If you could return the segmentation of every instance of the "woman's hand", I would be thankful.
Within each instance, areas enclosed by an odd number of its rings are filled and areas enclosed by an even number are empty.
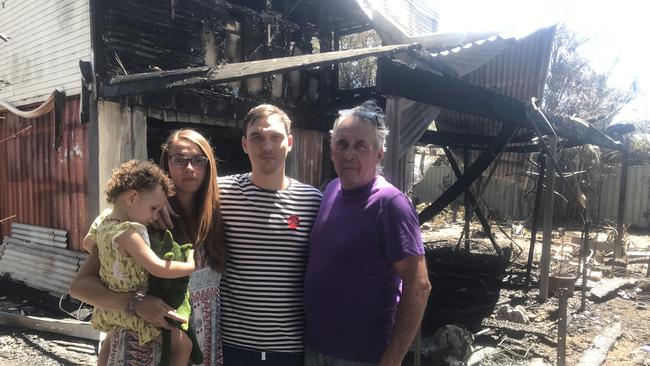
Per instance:
[[[171,230],[174,226],[172,221],[172,217],[178,218],[179,216],[172,208],[168,200],[165,205],[159,210],[156,218],[152,224],[153,227],[160,230]]]
[[[146,295],[139,303],[135,305],[135,312],[139,317],[155,326],[168,329],[172,329],[172,326],[168,323],[167,319],[176,320],[185,323],[189,320],[176,313],[175,309],[172,308],[161,299],[159,298]]]

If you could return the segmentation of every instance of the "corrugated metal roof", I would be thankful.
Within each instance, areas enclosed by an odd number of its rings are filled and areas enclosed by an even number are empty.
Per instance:
[[[492,91],[526,102],[533,97],[541,99],[548,68],[548,64],[555,32],[555,27],[543,29],[515,42],[513,46],[502,52],[492,60],[462,78],[464,80]],[[471,132],[475,134],[496,135],[501,127],[502,123],[493,121],[459,112],[443,110],[436,119],[436,128],[441,131]],[[502,176],[525,170],[529,166],[527,154],[504,153],[502,159],[510,164],[500,164],[495,174]],[[519,130],[518,136],[531,133],[527,130]],[[479,152],[472,152],[472,158],[477,157]]]
[[[63,117],[63,139],[61,148],[57,151],[52,148],[54,141],[54,111],[35,119],[23,119],[6,112],[0,112],[0,131],[0,141],[29,126],[34,126],[12,138],[0,143],[0,219],[16,215],[14,219],[3,222],[0,226],[0,236],[9,235],[11,222],[17,222],[66,230],[68,234],[68,248],[79,249],[83,237],[88,227],[86,207],[88,182],[88,135],[86,127],[79,122],[79,97],[67,98]]]
[[[473,41],[471,46],[457,48],[448,52],[438,51],[435,56],[448,67],[461,73],[470,71],[460,79],[489,90],[526,102],[533,97],[541,99],[547,72],[550,54],[556,28],[551,27],[539,30],[521,39],[514,41],[498,37],[482,42]],[[410,122],[402,125],[400,151],[404,151],[419,138],[426,127],[435,118],[436,128],[440,131],[480,134],[493,136],[498,134],[502,123],[464,113],[443,109],[435,116],[435,109],[418,107],[419,102],[404,111],[402,119]],[[503,153],[495,174],[502,177],[506,176],[524,186],[526,178],[512,174],[528,169],[528,154]],[[474,161],[481,151],[471,151],[470,162]],[[530,134],[528,130],[521,130],[517,135]],[[457,160],[462,164],[462,159]]]
[[[488,37],[482,40],[475,40],[450,49],[440,50],[434,54],[438,62],[446,68],[454,70],[463,80],[490,90],[527,102],[532,96],[541,99],[550,51],[554,36],[554,28],[544,28],[520,40],[506,39],[496,36]],[[409,122],[402,125],[400,151],[404,151],[416,141],[435,118],[438,131],[446,131],[495,135],[501,126],[501,122],[495,122],[464,113],[432,107],[417,106],[421,103],[416,103],[408,108],[403,109],[402,119]],[[436,37],[434,35],[427,38],[430,45]],[[461,37],[455,40],[460,43],[464,38]]]
[[[396,40],[402,40],[406,37],[413,37],[432,33],[436,31],[438,26],[439,13],[431,6],[431,2],[426,0],[356,0],[361,8],[375,25],[377,27],[381,28],[380,31],[388,32],[390,37]]]

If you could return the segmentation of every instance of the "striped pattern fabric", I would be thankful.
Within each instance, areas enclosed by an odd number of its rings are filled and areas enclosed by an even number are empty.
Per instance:
[[[251,184],[250,173],[219,178],[222,214],[224,222],[228,257],[225,274],[221,283],[221,314],[222,340],[224,344],[245,349],[272,352],[303,352],[303,331],[304,323],[303,300],[303,287],[307,260],[309,235],[323,195],[316,189],[292,179],[287,189],[276,191],[268,191]]]

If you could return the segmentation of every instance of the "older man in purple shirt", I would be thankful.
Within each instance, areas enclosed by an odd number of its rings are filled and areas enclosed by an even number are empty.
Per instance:
[[[406,196],[377,173],[384,154],[384,144],[388,131],[385,126],[383,111],[373,102],[367,102],[350,110],[341,111],[332,131],[331,157],[339,177],[327,186],[318,216],[312,230],[304,297],[306,318],[305,339],[306,349],[306,366],[321,366],[400,365],[414,337],[420,323],[431,287],[428,278],[420,229],[416,212]]]

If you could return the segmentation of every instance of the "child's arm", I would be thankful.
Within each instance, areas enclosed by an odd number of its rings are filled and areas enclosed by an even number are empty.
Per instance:
[[[84,238],[81,245],[84,250],[89,253],[91,253],[92,249],[96,247],[96,242],[93,238],[89,232]]]
[[[130,256],[150,274],[156,277],[168,279],[178,278],[188,276],[194,271],[195,267],[192,250],[188,251],[188,257],[187,262],[170,261],[164,260],[158,257],[145,242],[141,235],[132,229],[128,229],[117,239],[118,249],[122,254],[126,254]]]

